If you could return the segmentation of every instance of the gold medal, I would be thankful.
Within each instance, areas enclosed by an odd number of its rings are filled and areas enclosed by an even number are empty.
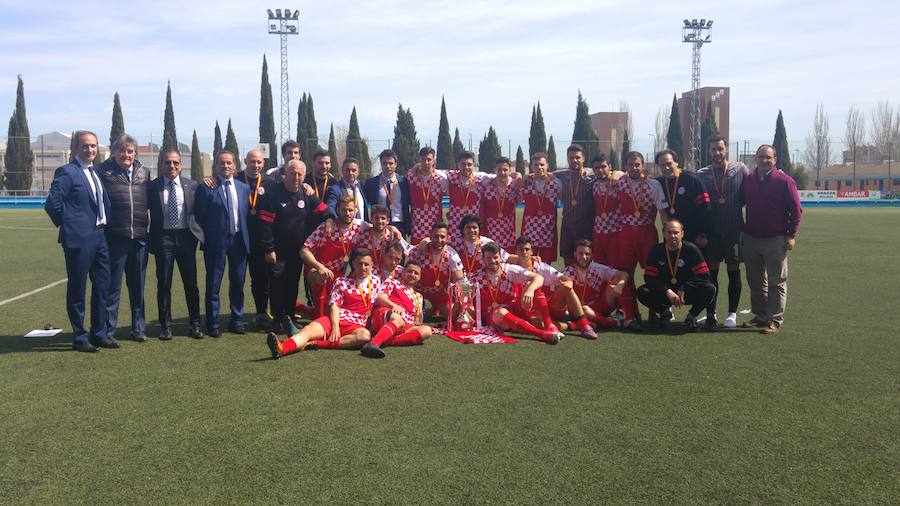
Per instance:
[[[254,208],[255,209],[252,209],[248,212],[252,215],[256,215],[257,214],[257,210]]]
[[[676,277],[672,277],[670,280],[671,284],[677,284],[677,279]]]
[[[343,258],[344,263],[349,262],[349,256],[347,255],[346,254]]]
[[[726,200],[724,196],[723,196],[718,199],[718,203],[721,205],[725,204]]]
[[[636,217],[640,217],[641,214],[639,210],[635,210],[637,211],[634,211],[633,215]]]
[[[469,208],[467,204],[463,206],[463,211],[464,213],[468,213],[469,212]]]
[[[674,207],[670,207],[669,210],[669,214],[671,215],[675,214],[675,209]]]
[[[570,201],[571,205],[572,206],[577,206],[577,201],[578,200],[574,199]]]
[[[543,211],[542,209],[538,209],[537,212],[537,216],[541,216],[543,215]]]
[[[439,287],[441,286],[441,282],[439,279],[435,281],[435,286]]]
[[[495,302],[491,304],[491,309],[492,311],[497,309],[498,306],[496,302]]]
[[[606,217],[607,219],[608,214],[606,212],[602,212],[604,213],[601,213],[601,217],[605,219]]]

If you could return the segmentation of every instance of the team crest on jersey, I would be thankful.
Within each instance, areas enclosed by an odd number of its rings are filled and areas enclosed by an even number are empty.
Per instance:
[[[281,207],[284,207],[282,208],[286,207],[287,203],[286,202],[282,202],[281,204],[280,202]]]
[[[677,193],[680,195],[684,195],[686,190],[685,187],[682,186],[678,188]]]
[[[305,208],[305,201],[303,200],[299,200],[297,204],[297,207],[301,209]]]
[[[264,195],[265,194],[265,190],[264,187],[260,187],[258,191],[259,196],[260,195]]]
[[[680,267],[684,267],[685,265],[685,263],[683,259],[679,259],[677,263],[677,266]]]

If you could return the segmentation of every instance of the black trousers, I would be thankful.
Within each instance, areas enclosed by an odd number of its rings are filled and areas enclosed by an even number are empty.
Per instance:
[[[162,232],[160,248],[155,255],[157,282],[157,299],[159,320],[162,330],[171,330],[172,321],[171,312],[171,291],[174,267],[177,262],[183,284],[188,311],[189,321],[192,326],[200,326],[199,299],[199,290],[197,282],[197,266],[196,262],[197,240],[188,228],[178,230],[166,230]]]
[[[250,277],[251,292],[253,297],[257,314],[265,314],[269,305],[269,270],[268,265],[265,260],[265,252],[252,250],[248,258],[248,269]]]
[[[691,305],[690,314],[695,317],[699,315],[702,310],[706,308],[716,293],[716,287],[710,282],[687,285],[684,288],[685,296],[685,303]],[[638,288],[636,294],[638,299],[642,304],[658,314],[671,307],[671,304],[666,294],[668,287],[661,285],[652,286],[645,284]]]
[[[270,298],[273,318],[275,322],[281,322],[285,316],[294,314],[299,288],[299,283],[302,271],[302,263],[299,257],[299,251],[277,251],[276,255],[277,261],[273,264],[268,264]]]

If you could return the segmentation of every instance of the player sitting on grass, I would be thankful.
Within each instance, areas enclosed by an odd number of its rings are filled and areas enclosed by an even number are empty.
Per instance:
[[[383,346],[408,346],[419,345],[433,333],[432,328],[422,324],[423,296],[413,289],[420,277],[422,268],[420,263],[414,260],[408,260],[399,278],[392,277],[387,279],[382,283],[380,291],[375,300],[375,306],[370,320],[369,329],[374,335],[371,341],[363,346],[361,350],[362,355],[371,358],[384,358]]]
[[[619,326],[619,321],[610,316],[620,305],[620,298],[628,278],[628,273],[592,261],[593,252],[591,240],[577,240],[575,244],[575,263],[565,268],[563,274],[573,280],[574,290],[579,299],[586,317],[597,324],[599,328],[614,328]]]
[[[572,320],[572,328],[580,331],[582,336],[591,339],[597,339],[597,334],[585,316],[581,302],[573,289],[573,282],[571,278],[562,274],[555,268],[541,261],[533,256],[533,244],[529,238],[522,236],[517,239],[515,244],[517,257],[519,266],[541,275],[543,279],[543,287],[536,291],[534,300],[535,316],[531,318],[532,324],[539,316],[545,330],[559,330],[551,318]],[[551,294],[548,303],[547,294]]]
[[[381,283],[378,277],[372,274],[372,255],[367,249],[361,248],[350,252],[351,275],[347,277],[341,277],[335,280],[328,302],[328,316],[319,317],[306,326],[297,334],[281,342],[276,334],[270,332],[267,337],[267,344],[274,359],[305,349],[358,349],[370,340],[370,333],[366,328],[375,298],[379,292]]]
[[[550,330],[541,330],[527,321],[533,306],[535,293],[543,284],[542,276],[514,264],[508,264],[501,261],[500,248],[495,244],[482,245],[483,263],[484,267],[473,275],[472,282],[480,285],[482,314],[489,324],[503,330],[510,330],[535,336],[549,344],[557,344],[562,336],[561,332]]]

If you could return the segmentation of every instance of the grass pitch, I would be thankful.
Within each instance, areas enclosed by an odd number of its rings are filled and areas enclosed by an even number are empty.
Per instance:
[[[388,348],[386,360],[366,360],[354,352],[307,352],[270,362],[262,333],[195,341],[183,336],[183,324],[172,342],[157,341],[154,259],[147,274],[148,343],[123,342],[123,348],[90,355],[71,352],[69,332],[50,339],[22,339],[22,334],[47,322],[67,328],[64,283],[0,307],[0,501],[4,503],[513,503],[895,503],[900,495],[900,340],[897,332],[899,209],[813,209],[807,210],[790,263],[789,299],[784,330],[773,337],[750,332],[672,335],[632,335],[607,331],[595,343],[571,336],[555,347],[529,341],[508,345],[462,345],[438,336],[415,348]],[[43,211],[0,211],[0,301],[65,278],[62,250]],[[173,310],[182,325],[186,311],[176,275]],[[128,334],[127,291],[123,293],[119,336]],[[750,306],[746,286],[741,307]]]

